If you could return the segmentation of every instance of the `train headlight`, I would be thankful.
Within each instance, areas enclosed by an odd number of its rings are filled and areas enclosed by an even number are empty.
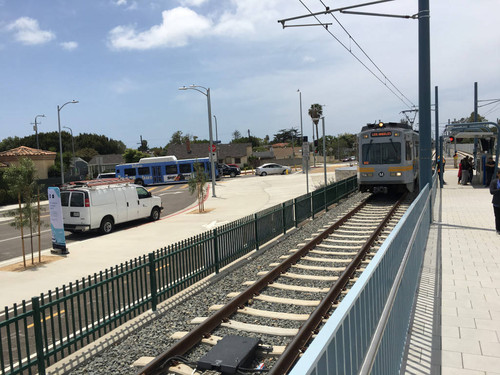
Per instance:
[[[400,177],[402,176],[402,172],[390,172],[390,176],[393,177]]]
[[[363,134],[363,138],[366,139],[370,138],[369,137],[368,134]]]
[[[402,134],[398,132],[394,132],[394,136],[397,137],[398,137]]]
[[[360,176],[365,177],[372,177],[373,175],[373,173],[364,172],[360,174],[362,175]]]

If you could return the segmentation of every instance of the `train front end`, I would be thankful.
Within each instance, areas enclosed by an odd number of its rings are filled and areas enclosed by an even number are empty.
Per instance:
[[[418,135],[408,124],[378,122],[380,123],[364,126],[358,136],[359,153],[358,180],[360,191],[369,191],[375,193],[406,190],[412,192],[415,188],[418,176]]]

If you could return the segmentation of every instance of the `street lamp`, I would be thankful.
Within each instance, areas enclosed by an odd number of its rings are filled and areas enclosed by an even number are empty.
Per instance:
[[[300,143],[302,146],[304,138],[303,129],[302,110],[302,101],[301,92],[299,88],[297,91],[299,94],[299,103],[300,123],[300,132],[302,139]],[[302,173],[305,173],[305,169],[307,169],[307,167],[305,167],[308,157],[306,156],[304,156],[304,151],[302,154]]]
[[[65,105],[70,104],[74,104],[79,103],[79,102],[75,100],[64,103],[62,106],[57,105],[58,117],[58,121],[59,139],[60,153],[61,173],[61,181],[63,185],[64,183],[64,175],[63,156],[62,141],[61,134],[60,113],[60,112]]]
[[[34,128],[36,133],[36,141],[37,149],[40,149],[39,145],[38,130],[37,124],[38,126],[37,119],[39,117],[45,117],[45,115],[43,114],[41,115],[36,115],[35,118]]]
[[[187,87],[185,86],[179,88],[179,90],[189,90],[189,89],[197,91],[206,96],[207,98],[208,116],[209,130],[210,154],[209,152],[210,157],[211,169],[212,191],[212,196],[216,198],[215,189],[215,167],[213,153],[213,141],[212,122],[210,94],[210,88],[206,88],[202,86],[194,85],[194,84]]]
[[[68,129],[69,129],[71,134],[72,140],[72,145],[73,163],[73,172],[75,176],[76,174],[76,161],[75,156],[74,139],[72,129],[68,127],[64,126],[62,127]]]
[[[215,137],[216,138],[215,143],[217,144],[219,143],[218,140],[217,119],[216,115],[213,115],[213,116],[215,120],[215,134],[216,132]]]

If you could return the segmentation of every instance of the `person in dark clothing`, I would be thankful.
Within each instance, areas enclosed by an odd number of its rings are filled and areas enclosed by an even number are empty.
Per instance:
[[[464,157],[461,162],[460,164],[459,173],[460,182],[462,185],[466,185],[469,181],[469,171],[471,167],[469,163],[468,157]]]
[[[490,187],[490,192],[493,196],[492,202],[494,211],[496,231],[499,236],[500,234],[500,170],[497,170],[497,174],[496,178],[492,180],[489,187]]]
[[[488,186],[490,185],[493,175],[495,166],[495,163],[492,157],[489,157],[486,162],[485,165],[486,178],[486,182],[485,185]]]
[[[468,182],[472,183],[473,174],[474,164],[472,157],[468,157],[469,169],[469,180]]]

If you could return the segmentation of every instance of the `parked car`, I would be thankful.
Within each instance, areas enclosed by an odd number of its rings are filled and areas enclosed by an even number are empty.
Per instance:
[[[355,156],[352,156],[344,158],[340,161],[344,162],[355,161],[356,159],[356,157]]]
[[[241,171],[239,167],[232,165],[224,164],[220,164],[219,167],[221,171],[221,174],[225,176],[228,175],[231,177],[234,177],[241,174]]]
[[[260,166],[256,168],[255,174],[260,176],[264,176],[270,174],[287,174],[292,172],[291,167],[287,166],[283,166],[275,163],[268,163]]]
[[[148,218],[154,221],[159,219],[162,208],[161,197],[153,196],[144,187],[126,182],[121,181],[117,179],[116,181],[92,180],[70,183],[61,188],[61,201],[63,216],[64,229],[73,233],[96,229],[103,234],[109,234],[117,224],[137,219]]]
[[[104,173],[100,173],[97,177],[97,179],[101,179],[116,178],[116,173],[114,172],[108,172]]]

